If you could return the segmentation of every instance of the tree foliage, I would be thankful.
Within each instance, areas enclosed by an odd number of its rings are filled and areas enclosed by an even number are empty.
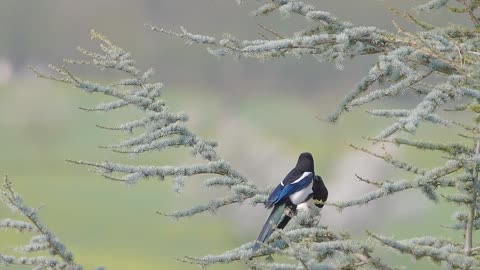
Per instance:
[[[269,0],[254,12],[255,16],[267,16],[277,11],[284,17],[295,15],[304,17],[311,25],[289,36],[283,36],[275,30],[266,28],[267,34],[256,40],[242,40],[228,34],[221,38],[191,33],[182,27],[179,33],[151,25],[146,25],[153,30],[186,40],[190,44],[198,43],[208,46],[208,51],[217,56],[233,55],[236,59],[245,57],[267,60],[291,55],[299,57],[312,56],[322,62],[330,62],[340,69],[346,60],[365,55],[374,55],[378,58],[329,117],[329,121],[336,122],[344,113],[373,102],[412,94],[419,97],[419,102],[405,109],[377,109],[367,111],[372,116],[391,119],[392,123],[379,133],[366,140],[376,143],[389,143],[424,151],[434,151],[445,160],[433,168],[422,168],[409,162],[399,160],[386,153],[379,154],[362,147],[351,146],[383,160],[389,165],[415,175],[412,179],[373,181],[357,175],[359,180],[377,187],[373,191],[347,201],[327,203],[339,210],[360,205],[407,190],[418,189],[431,201],[443,200],[458,206],[454,222],[448,227],[464,235],[465,241],[459,242],[434,236],[417,236],[411,239],[399,240],[367,231],[368,239],[353,239],[348,235],[323,226],[315,212],[299,212],[292,225],[283,230],[277,230],[257,254],[252,252],[253,241],[218,255],[209,255],[199,258],[184,257],[183,261],[205,266],[215,264],[241,261],[253,269],[393,269],[375,255],[375,247],[384,246],[416,258],[426,257],[448,269],[474,269],[480,266],[480,247],[475,246],[474,232],[480,228],[479,199],[480,185],[478,179],[480,144],[479,130],[480,114],[480,23],[477,14],[480,0],[433,0],[416,7],[414,12],[393,12],[417,26],[417,31],[409,31],[395,23],[396,32],[391,32],[372,26],[357,26],[300,1],[288,0]],[[171,112],[164,101],[160,99],[162,83],[152,82],[153,69],[140,70],[129,53],[98,32],[92,31],[92,38],[100,43],[100,53],[78,48],[85,60],[66,59],[63,67],[50,66],[54,74],[49,75],[33,69],[39,77],[66,83],[89,93],[99,93],[112,98],[111,102],[99,104],[93,108],[82,108],[87,111],[115,111],[129,106],[141,112],[141,118],[116,126],[98,126],[103,129],[126,132],[129,136],[126,140],[103,148],[133,156],[145,153],[180,147],[189,149],[198,160],[197,164],[153,165],[140,166],[107,161],[89,161],[69,160],[74,163],[92,167],[104,177],[131,185],[153,176],[161,180],[170,176],[179,191],[184,184],[185,178],[197,175],[205,175],[205,185],[223,190],[226,195],[205,204],[167,214],[177,219],[247,201],[253,204],[264,203],[270,190],[260,188],[246,178],[216,152],[216,144],[202,138],[186,127],[188,117],[183,113]],[[415,14],[432,11],[443,8],[470,19],[470,25],[456,25],[436,26],[422,20]],[[94,82],[81,78],[70,71],[69,65],[85,65],[97,67],[100,73],[111,69],[124,75],[124,79],[107,83]],[[424,141],[415,138],[417,129],[425,122],[438,126],[440,130],[455,129],[460,133],[454,142]],[[41,269],[78,269],[67,251],[60,249],[51,254],[60,258],[63,266],[36,264]],[[36,228],[31,225],[7,221],[0,224],[16,228]],[[467,122],[454,121],[455,114],[468,115],[471,120]],[[0,260],[12,264],[17,259],[1,255]],[[44,243],[44,248],[55,248],[56,241]],[[286,258],[280,262],[272,258]]]
[[[0,228],[8,230],[13,230],[22,233],[26,233],[33,234],[29,243],[26,245],[16,248],[17,252],[28,254],[32,256],[22,256],[20,257],[12,255],[0,254],[0,266],[29,266],[36,270],[49,269],[81,270],[83,268],[76,263],[72,252],[67,249],[65,245],[61,242],[55,234],[51,231],[39,220],[38,209],[32,208],[25,204],[23,199],[19,194],[15,192],[9,179],[5,176],[3,187],[0,191],[0,201],[7,206],[14,212],[18,212],[27,221],[8,219],[8,218],[0,220]],[[41,255],[41,252],[48,252],[50,256]]]
[[[277,11],[285,17],[296,15],[304,17],[311,23],[311,27],[300,30],[291,36],[280,35],[276,30],[266,29],[271,38],[263,35],[264,39],[242,40],[226,34],[222,39],[189,33],[184,27],[180,34],[152,25],[146,25],[153,30],[184,39],[191,43],[209,44],[208,52],[218,56],[232,55],[236,58],[247,57],[264,60],[293,55],[298,57],[311,56],[322,62],[333,62],[340,70],[346,60],[365,55],[377,55],[377,60],[340,104],[337,110],[328,117],[329,121],[336,122],[342,114],[363,105],[384,99],[412,94],[420,97],[420,101],[411,108],[399,109],[379,109],[367,111],[373,116],[392,119],[393,123],[369,140],[375,143],[391,143],[424,151],[436,151],[447,161],[433,168],[419,168],[413,164],[398,160],[388,154],[377,154],[356,145],[351,147],[382,159],[392,166],[415,175],[413,179],[374,181],[357,176],[359,180],[377,186],[376,190],[349,201],[331,203],[339,209],[360,205],[409,189],[419,189],[430,199],[437,202],[440,198],[459,206],[459,212],[455,214],[456,220],[451,229],[464,231],[465,243],[441,240],[434,237],[398,241],[371,233],[371,238],[398,251],[418,257],[429,257],[449,269],[453,268],[468,269],[479,265],[475,255],[479,248],[473,247],[473,232],[477,229],[479,220],[478,207],[479,200],[478,165],[480,142],[478,135],[479,112],[478,107],[480,85],[479,74],[480,25],[477,13],[480,1],[462,1],[434,0],[416,7],[416,13],[446,8],[460,16],[466,15],[470,22],[469,26],[450,24],[443,26],[436,26],[422,20],[411,12],[401,12],[393,10],[395,14],[416,25],[418,30],[413,32],[395,23],[396,32],[391,32],[372,26],[357,26],[300,1],[272,0],[253,12],[257,16],[265,16]],[[414,140],[415,132],[424,121],[446,129],[457,129],[460,135],[453,143]],[[446,118],[455,118],[456,111],[463,111],[472,118],[471,123],[460,123]],[[437,114],[442,109],[450,113]],[[454,187],[458,192],[449,192]]]

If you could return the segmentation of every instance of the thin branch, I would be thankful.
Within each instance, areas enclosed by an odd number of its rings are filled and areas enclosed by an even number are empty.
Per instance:
[[[478,193],[477,195],[478,175],[478,162],[475,160],[472,174],[473,180],[472,178],[471,199],[471,204],[469,210],[465,233],[465,255],[470,256],[472,252],[473,240],[473,230],[477,207],[476,204]],[[477,142],[475,150],[475,154],[474,158],[480,158],[480,136],[477,140]]]
[[[277,32],[276,31],[265,26],[259,23],[258,22],[258,26],[270,33],[281,39],[285,39],[285,37],[281,35]]]

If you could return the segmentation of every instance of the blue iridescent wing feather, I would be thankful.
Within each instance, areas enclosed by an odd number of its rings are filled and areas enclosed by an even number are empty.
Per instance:
[[[280,183],[270,195],[267,201],[266,208],[271,208],[274,204],[278,197],[281,193],[284,187]]]
[[[284,187],[283,188],[277,198],[273,203],[274,204],[275,204],[294,193],[303,189],[310,185],[310,184],[313,180],[313,174],[309,174],[299,182],[289,184]]]

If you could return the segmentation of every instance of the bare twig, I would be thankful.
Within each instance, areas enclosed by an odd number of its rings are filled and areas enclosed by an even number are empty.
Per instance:
[[[472,252],[473,232],[474,223],[476,212],[476,208],[477,208],[476,204],[478,193],[477,195],[478,174],[477,162],[474,162],[474,165],[472,175],[473,176],[471,192],[471,203],[469,211],[468,216],[465,233],[465,246],[464,250],[466,255],[470,256]],[[475,150],[475,158],[479,158],[480,148],[480,138],[478,138]]]

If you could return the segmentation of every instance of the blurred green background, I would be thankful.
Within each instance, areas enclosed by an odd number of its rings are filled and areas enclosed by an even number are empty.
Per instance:
[[[214,215],[207,214],[176,221],[154,214],[158,210],[166,212],[189,207],[220,194],[202,187],[200,177],[188,180],[186,190],[180,195],[172,191],[170,181],[146,181],[130,187],[107,181],[84,168],[65,163],[64,159],[109,160],[154,164],[180,164],[189,153],[183,150],[155,154],[133,161],[96,147],[121,141],[122,134],[96,129],[95,124],[119,123],[134,117],[130,111],[110,114],[85,113],[76,108],[94,104],[102,99],[63,85],[34,78],[25,65],[30,64],[42,70],[50,63],[59,64],[62,58],[78,56],[75,47],[95,48],[96,44],[89,40],[89,30],[93,28],[104,33],[122,47],[132,52],[140,67],[154,67],[156,79],[165,83],[164,98],[173,109],[186,111],[191,117],[190,127],[201,135],[220,143],[219,152],[245,175],[262,186],[276,184],[294,164],[300,151],[311,151],[315,156],[317,172],[326,180],[332,201],[358,196],[371,188],[355,181],[354,173],[375,179],[408,177],[369,156],[350,150],[345,141],[369,146],[360,137],[376,134],[390,122],[370,119],[360,108],[357,114],[349,114],[335,126],[316,119],[331,111],[365,72],[365,67],[374,62],[374,58],[366,57],[346,63],[343,72],[309,58],[287,58],[264,63],[249,59],[214,58],[202,46],[186,46],[183,41],[149,31],[143,24],[150,23],[174,29],[181,25],[191,31],[219,36],[226,31],[244,39],[258,38],[258,22],[287,35],[309,25],[301,18],[282,19],[278,16],[255,18],[248,14],[259,4],[251,0],[239,6],[234,1],[206,0],[193,1],[179,0],[29,1],[1,0],[0,8],[0,173],[7,173],[31,206],[41,206],[41,218],[76,255],[77,261],[89,269],[99,265],[111,269],[196,269],[196,266],[179,262],[174,258],[218,253],[255,238],[267,214],[260,206],[230,206]],[[359,208],[348,209],[340,213],[327,207],[323,213],[323,221],[339,230],[349,231],[361,238],[365,229],[402,238],[433,234],[461,240],[462,235],[449,232],[439,225],[448,223],[455,208],[441,203],[436,205],[426,200],[417,192],[409,192]],[[407,28],[412,26],[389,13],[388,7],[403,9],[416,5],[419,1],[338,0],[316,1],[310,3],[357,24],[373,25],[392,30],[392,20],[400,21]],[[386,146],[392,154],[431,167],[444,161],[433,156]],[[409,257],[396,255],[385,248],[378,252],[393,263],[413,269],[436,269],[440,267],[423,262],[414,265]],[[26,243],[28,236],[0,231],[0,253],[11,253],[14,246]],[[418,135],[443,140],[451,139],[456,133],[439,133],[437,128],[426,126]],[[464,22],[446,13],[436,12],[425,17],[433,23]],[[411,107],[416,97],[382,103],[380,107]],[[92,69],[77,69],[78,74],[87,78],[102,78]],[[14,216],[3,205],[0,209],[0,219]],[[245,269],[241,263],[212,269]]]

